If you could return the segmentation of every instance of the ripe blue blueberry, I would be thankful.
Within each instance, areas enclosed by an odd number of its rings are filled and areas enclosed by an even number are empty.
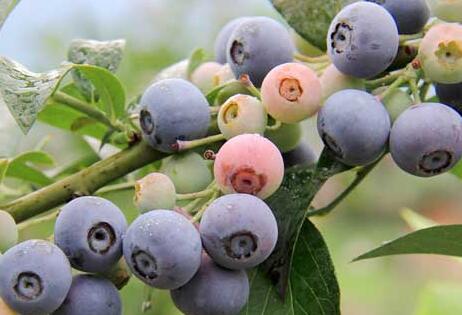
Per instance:
[[[205,211],[200,224],[200,231],[204,247],[212,259],[218,264],[226,268],[233,269],[246,269],[254,267],[263,262],[272,252],[276,243],[278,235],[278,229],[276,220],[271,210],[264,201],[252,195],[244,194],[229,194],[216,199]]]
[[[294,149],[290,151],[286,152],[282,154],[285,168],[288,168],[297,165],[312,165],[316,163],[317,159],[316,155],[311,147],[307,143],[302,142],[301,144]]]
[[[125,259],[133,274],[145,283],[153,287],[164,289],[175,289],[187,283],[194,275],[200,266],[202,245],[199,233],[193,224],[180,214],[169,210],[155,210],[146,213],[137,218],[128,229],[124,241],[123,250]]]
[[[122,310],[121,299],[119,293],[114,285],[108,280],[97,276],[89,275],[78,275],[73,278],[71,287],[67,296],[62,305],[52,315],[79,315],[83,314],[88,315],[122,315]]]
[[[209,106],[207,101],[199,89],[189,82],[182,79],[166,79],[153,84],[144,93],[140,101],[141,108],[140,113],[140,123],[143,133],[144,138],[156,149],[163,152],[173,152],[172,145],[176,144],[176,140],[192,140],[206,136],[210,120]]]
[[[292,61],[295,49],[288,31],[282,24],[270,18],[264,17],[252,17],[241,22],[232,33],[227,44],[227,61],[237,79],[244,74],[248,74],[251,80],[255,86],[260,87],[265,77],[269,71],[278,65]]]
[[[420,32],[427,22],[430,16],[430,11],[425,0],[404,0],[406,1],[398,0],[366,0],[366,1],[378,4],[385,8],[393,17],[398,27],[399,34],[414,34]]]
[[[69,290],[72,280],[71,267],[65,255],[58,247],[51,243],[40,240],[28,240],[13,247],[6,252],[0,259],[0,296],[12,309],[21,314],[26,315],[46,315],[51,313],[57,309],[63,302]]]
[[[454,84],[435,84],[435,88],[436,94],[439,98],[440,102],[451,107],[455,110],[462,115],[462,83],[458,83]]]
[[[402,113],[395,122],[391,131],[390,140],[390,151],[393,159],[400,168],[409,173],[417,176],[426,177],[437,175],[449,170],[460,160],[462,153],[462,120],[459,114],[448,106],[437,103],[422,103],[424,104],[414,105]]]
[[[122,257],[122,238],[127,226],[126,220],[120,209],[111,202],[105,199],[98,197],[86,196],[74,199],[63,207],[55,223],[55,242],[64,252],[67,256],[73,267],[79,270],[89,272],[103,272],[113,266]]]
[[[177,307],[186,315],[234,315],[239,314],[240,310],[244,307],[248,299],[249,293],[249,284],[246,272],[242,270],[231,270],[222,268],[215,264],[208,256],[204,254],[200,268],[194,277],[185,285],[175,290],[171,290],[171,297]]]
[[[390,130],[390,118],[388,113],[384,106],[372,94],[357,90],[344,90],[334,94],[327,99],[318,116],[318,123],[317,121],[318,132],[326,147],[330,149],[339,160],[348,165],[353,166],[367,165],[375,161],[385,149],[387,143]]]
[[[388,68],[392,63],[398,51],[399,43],[399,38],[397,26],[391,15],[383,8],[377,4],[366,2],[357,2],[347,6],[340,11],[331,23],[328,33],[328,52],[331,59],[337,69],[347,75],[362,78],[369,78],[379,74]]]
[[[241,22],[249,17],[239,17],[241,18],[236,18],[230,21],[226,24],[223,27],[220,31],[215,40],[214,48],[215,54],[215,58],[216,62],[223,64],[227,63],[226,50],[228,41],[232,33]]]

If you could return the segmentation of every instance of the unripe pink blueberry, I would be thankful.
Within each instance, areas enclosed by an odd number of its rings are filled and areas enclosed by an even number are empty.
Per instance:
[[[213,89],[215,85],[215,76],[218,71],[222,68],[221,64],[214,62],[207,62],[202,64],[192,73],[191,78],[191,82],[195,85],[204,93],[206,93]]]
[[[141,213],[144,213],[152,210],[161,209],[174,209],[176,198],[176,193],[174,184],[168,176],[161,173],[152,173],[135,182],[135,194],[134,201]]]
[[[230,81],[235,80],[235,77],[228,63],[223,65],[221,65],[221,66],[214,75],[213,80],[215,86],[218,86]]]
[[[314,71],[302,64],[296,63],[286,63],[273,68],[264,79],[261,89],[262,101],[267,111],[271,116],[280,121],[286,123],[296,123],[314,115],[320,109],[321,101],[321,84]]]
[[[320,78],[321,85],[322,89],[322,99],[324,100],[333,94],[339,91],[347,89],[352,89],[365,90],[365,80],[363,79],[350,76],[344,74],[337,69],[334,64],[330,64],[324,71]]]
[[[432,27],[424,37],[421,42],[418,56],[425,74],[427,78],[435,82],[440,83],[450,84],[462,82],[462,25],[455,23],[444,23]]]
[[[276,146],[269,140],[257,134],[244,134],[235,137],[227,141],[221,148],[216,155],[214,166],[214,173],[217,185],[224,194],[239,193],[244,193],[251,194],[264,199],[270,196],[278,189],[282,182],[284,173],[284,163],[280,152]]]
[[[263,134],[266,128],[267,120],[267,114],[261,102],[255,97],[241,94],[237,94],[228,99],[221,107],[217,119],[219,129],[226,139],[229,139],[240,134],[253,133]]]

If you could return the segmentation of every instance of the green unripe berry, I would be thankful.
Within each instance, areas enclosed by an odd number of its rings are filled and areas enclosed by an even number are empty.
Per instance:
[[[255,97],[247,95],[238,94],[233,96],[226,101],[221,107],[217,118],[219,129],[226,139],[229,139],[240,134],[251,133],[263,134],[266,128],[267,120],[267,115],[263,105],[260,100]]]
[[[302,129],[300,123],[290,124],[285,124],[283,123],[279,129],[273,130],[267,130],[264,136],[274,143],[279,149],[283,153],[290,151],[296,148],[300,142],[302,135]]]
[[[176,193],[174,184],[169,177],[161,173],[152,173],[135,182],[135,194],[134,201],[141,213],[144,213],[152,210],[161,209],[174,209],[176,198]]]
[[[7,211],[0,210],[0,252],[4,252],[11,247],[15,245],[18,241],[18,229],[14,219]]]
[[[163,160],[160,171],[171,179],[178,193],[183,194],[200,191],[206,188],[212,182],[212,174],[206,162],[198,153],[192,152],[187,152],[171,156]]]

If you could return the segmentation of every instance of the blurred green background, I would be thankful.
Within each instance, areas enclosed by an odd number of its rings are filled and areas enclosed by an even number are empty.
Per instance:
[[[400,216],[401,208],[408,207],[441,223],[459,223],[462,218],[462,185],[459,179],[450,174],[431,179],[420,179],[402,173],[388,157],[371,174],[358,189],[329,216],[315,220],[331,250],[342,293],[342,309],[344,315],[449,315],[462,313],[462,263],[451,258],[432,256],[405,256],[350,263],[354,257],[384,241],[410,231]],[[22,0],[0,31],[0,54],[16,60],[37,72],[55,68],[65,59],[68,45],[73,38],[88,38],[102,40],[124,38],[128,41],[125,57],[118,74],[127,88],[128,95],[133,96],[142,91],[158,71],[168,65],[187,57],[194,48],[202,47],[211,52],[216,34],[228,20],[241,15],[265,15],[280,18],[267,0],[94,0]],[[64,168],[84,159],[95,160],[109,153],[107,149],[100,152],[82,138],[38,123],[27,137],[23,136],[9,114],[4,104],[0,104],[0,156],[13,156],[22,151],[33,149],[39,144],[54,157],[58,166]],[[123,289],[124,314],[141,314],[140,308],[143,300],[143,287],[140,282],[132,279],[127,287]],[[325,204],[343,189],[351,178],[351,173],[332,179],[314,202],[318,206]],[[176,314],[165,292],[156,292],[152,309],[147,314],[172,315]],[[122,207],[131,220],[136,214],[132,201],[132,191],[106,195]],[[315,119],[305,122],[304,139],[319,153],[321,146],[315,127]],[[28,230],[21,237],[26,238],[39,235],[45,237],[53,229],[51,224]],[[2,189],[0,199],[12,198],[15,192]]]

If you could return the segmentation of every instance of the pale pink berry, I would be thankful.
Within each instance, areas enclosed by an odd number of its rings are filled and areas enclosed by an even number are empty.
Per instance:
[[[257,134],[243,134],[235,137],[227,141],[221,148],[216,155],[214,167],[214,173],[217,184],[223,193],[227,194],[234,193],[245,193],[255,195],[263,199],[267,198],[275,192],[281,184],[284,174],[284,163],[280,152],[276,146],[269,140]]]
[[[208,92],[215,87],[215,76],[217,72],[221,69],[222,65],[218,63],[214,62],[207,62],[202,64],[192,73],[191,78],[191,82],[195,85],[204,93]]]
[[[296,123],[314,115],[320,109],[321,101],[321,84],[314,71],[302,64],[296,63],[286,63],[273,68],[264,79],[261,89],[262,101],[267,111],[271,116],[280,121],[286,123]]]

